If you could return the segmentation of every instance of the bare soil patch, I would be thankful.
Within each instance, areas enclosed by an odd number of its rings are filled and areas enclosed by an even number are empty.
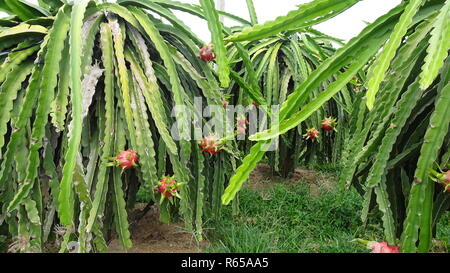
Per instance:
[[[300,167],[295,169],[294,173],[291,174],[290,177],[286,178],[274,175],[271,168],[268,164],[258,164],[254,171],[250,175],[249,182],[245,184],[248,187],[260,191],[265,192],[263,191],[271,188],[277,184],[281,184],[294,186],[300,183],[305,183],[309,186],[311,195],[319,195],[322,189],[328,190],[333,188],[335,183],[333,177],[329,177],[314,170],[310,170],[305,168]]]
[[[162,223],[159,219],[159,211],[157,206],[152,206],[145,216],[138,221],[131,225],[130,231],[133,244],[133,247],[126,252],[131,253],[195,253],[199,252],[206,246],[207,242],[205,241],[198,244],[193,234],[185,230],[183,224],[179,223],[169,223],[171,224]],[[109,245],[109,252],[125,252],[117,239],[114,239]],[[135,209],[130,215],[129,219],[134,219],[141,211],[145,206],[145,204],[138,204]]]

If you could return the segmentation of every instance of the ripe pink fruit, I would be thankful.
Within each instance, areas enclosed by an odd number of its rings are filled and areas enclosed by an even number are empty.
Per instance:
[[[450,170],[445,171],[447,172],[440,173],[436,175],[436,179],[437,178],[436,182],[440,183],[444,187],[446,191],[450,193]]]
[[[163,194],[166,190],[166,184],[165,179],[164,177],[161,181],[160,179],[161,185],[158,186],[158,191]]]
[[[164,198],[170,198],[176,194],[178,190],[178,186],[179,186],[174,178],[172,177],[165,176],[160,180],[158,184],[157,189],[161,194]]]
[[[209,45],[205,46],[202,48],[201,48],[199,56],[203,61],[207,61],[208,62],[212,61],[216,59],[216,56],[214,52],[213,47],[210,43]]]
[[[334,131],[337,124],[336,119],[331,117],[327,117],[329,118],[326,118],[321,122],[322,128],[323,129],[326,131]]]
[[[369,247],[372,251],[372,253],[399,253],[399,247],[394,245],[395,246],[388,245],[388,243],[386,242],[369,242],[368,245],[368,249]]]
[[[241,116],[237,118],[237,125],[238,133],[241,134],[245,134],[247,127],[247,126],[249,123],[247,119],[243,116]]]
[[[137,166],[138,157],[137,153],[131,150],[125,150],[127,151],[122,151],[115,157],[114,158],[114,165],[120,168],[124,171],[126,170]]]
[[[225,109],[227,108],[229,103],[228,103],[227,99],[223,98],[220,99]]]
[[[319,133],[319,131],[314,128],[311,128],[306,130],[306,134],[304,136],[307,138],[305,139],[309,139],[313,140],[318,139]]]
[[[200,148],[205,152],[209,153],[210,155],[214,155],[218,153],[221,149],[222,151],[223,146],[220,140],[215,136],[209,136],[204,138],[198,143]]]

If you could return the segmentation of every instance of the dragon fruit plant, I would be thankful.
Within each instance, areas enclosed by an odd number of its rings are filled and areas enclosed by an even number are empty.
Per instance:
[[[430,171],[430,179],[442,185],[442,186],[446,192],[450,193],[450,170],[438,172],[432,169]]]
[[[308,140],[313,140],[311,141],[318,140],[319,136],[319,131],[317,129],[313,128],[309,128],[308,130],[307,128],[305,135],[304,133],[304,137]]]
[[[372,253],[399,253],[400,251],[399,247],[394,245],[390,245],[386,242],[369,242],[367,247],[372,250]]]
[[[232,60],[241,60],[240,67],[249,67],[239,75],[231,74],[236,82],[246,83],[241,79],[248,79],[249,84],[240,86],[256,101],[264,99],[271,103],[282,103],[277,126],[250,136],[253,147],[246,147],[249,152],[233,177],[222,198],[224,204],[229,204],[235,197],[253,169],[264,156],[272,156],[270,163],[286,157],[263,151],[261,147],[270,140],[280,137],[290,138],[296,133],[319,123],[318,117],[334,116],[346,127],[337,134],[338,146],[340,151],[337,159],[342,170],[339,181],[341,191],[353,185],[364,198],[362,220],[366,222],[372,210],[376,208],[382,212],[382,221],[385,240],[391,246],[396,245],[404,252],[428,252],[432,246],[436,223],[443,214],[450,209],[448,199],[440,184],[434,182],[429,176],[429,169],[436,163],[442,167],[447,165],[449,160],[450,88],[449,80],[450,62],[448,55],[450,44],[448,19],[450,7],[450,1],[442,0],[431,1],[413,0],[404,1],[369,25],[335,53],[326,58],[313,69],[305,69],[306,57],[301,54],[314,42],[315,52],[307,55],[319,58],[329,51],[321,46],[327,42],[319,42],[308,32],[296,39],[289,39],[280,32],[292,26],[296,30],[310,30],[322,20],[312,21],[303,18],[313,9],[319,14],[320,8],[337,1],[314,1],[301,5],[299,9],[275,20],[243,29],[226,38],[226,42],[236,42],[236,49],[230,49]],[[249,45],[257,44],[258,49],[253,51],[240,50],[239,42],[245,42]],[[335,101],[339,106],[330,109],[338,109],[338,115],[325,109]],[[342,5],[340,11],[349,8],[359,1],[349,1]],[[295,43],[300,40],[308,41],[300,51]],[[248,58],[247,52],[257,52],[261,58]],[[277,64],[281,57],[289,70]],[[287,92],[292,85],[290,77],[295,78],[293,92]],[[289,49],[283,50],[284,41],[292,43]],[[257,42],[270,37],[274,38],[265,44]],[[256,69],[249,63],[248,59],[260,65]],[[297,56],[301,56],[300,66],[295,65]],[[279,42],[272,34],[279,34]],[[267,47],[271,50],[262,51],[261,47]],[[265,77],[264,85],[258,84]],[[298,154],[289,150],[286,154]],[[362,80],[356,82],[355,76]]]
[[[245,116],[239,116],[237,119],[237,133],[241,135],[245,134],[247,129],[247,124],[248,126],[249,122],[246,118]]]
[[[184,185],[182,184],[184,183],[178,183],[174,177],[175,176],[164,176],[164,177],[160,179],[156,187],[156,190],[161,194],[160,205],[164,200],[165,199],[169,199],[171,203],[172,201],[173,203],[173,198],[171,197],[176,197],[180,199],[181,199],[181,195],[179,194],[180,190],[180,186]]]
[[[224,108],[227,109],[227,108],[229,104],[228,100],[225,98],[221,98],[220,100]]]
[[[385,241],[379,242],[375,241],[371,241],[360,239],[355,239],[351,242],[356,242],[366,247],[366,248],[371,250],[371,253],[400,253],[400,248],[396,245],[390,245],[386,242]]]
[[[203,139],[198,142],[199,147],[201,148],[203,152],[209,153],[212,157],[213,156],[219,153],[224,147],[222,141],[216,136],[213,135],[205,137]]]
[[[251,0],[247,0],[251,21],[216,11],[214,0],[199,0],[200,6],[175,1],[119,0],[114,3],[92,0],[38,0],[39,6],[22,1],[0,1],[0,10],[10,14],[0,21],[0,219],[14,252],[43,252],[45,244],[60,245],[60,252],[69,252],[69,242],[76,240],[79,252],[106,252],[112,229],[125,250],[132,246],[127,212],[133,208],[137,191],[141,189],[151,194],[150,203],[157,203],[158,194],[177,202],[162,202],[161,215],[178,214],[188,230],[201,239],[203,219],[217,218],[223,205],[234,204],[233,213],[237,207],[237,194],[259,161],[267,160],[276,174],[287,176],[297,165],[325,162],[339,163],[342,170],[338,184],[343,191],[352,186],[364,197],[361,221],[366,222],[374,208],[380,212],[384,235],[383,242],[373,242],[369,248],[376,253],[413,252],[428,252],[432,246],[436,223],[449,208],[448,190],[448,172],[429,173],[436,163],[443,170],[449,165],[450,129],[450,61],[448,54],[450,49],[449,24],[450,0],[405,0],[369,25],[346,44],[315,29],[315,25],[334,17],[355,5],[359,0],[313,0],[274,20],[260,25]],[[222,98],[234,98],[228,103],[254,102],[254,106],[281,105],[277,127],[259,131],[245,141],[225,146],[218,137],[208,136],[198,143],[194,140],[174,141],[169,130],[182,115],[168,116],[174,105],[186,105],[194,114],[194,98],[200,96],[212,105],[223,105]],[[172,11],[182,11],[206,20],[211,33],[211,44],[206,46]],[[313,142],[319,135],[318,130],[308,131],[304,140],[303,131],[316,127],[327,116],[335,118],[341,125],[338,133],[324,134],[320,142]],[[262,146],[279,137],[279,150],[266,152]],[[220,16],[228,17],[241,25],[229,29],[219,20]],[[168,168],[181,183],[168,178],[160,179]],[[248,153],[243,159],[235,157],[228,149]],[[116,168],[108,168],[108,158],[116,155]],[[119,155],[127,147],[138,154]],[[181,123],[178,134],[191,131]],[[209,122],[197,115],[201,127]],[[275,113],[267,111],[269,124]],[[340,44],[339,51],[332,44]]]
[[[122,151],[115,157],[111,158],[112,162],[110,164],[111,166],[115,166],[121,169],[122,171],[123,172],[127,170],[138,166],[138,155],[135,151],[129,150],[125,150],[127,151]]]
[[[172,10],[193,11],[204,20],[205,16],[202,7],[181,3],[175,6],[157,2],[128,0],[115,3],[83,0],[72,1],[52,0],[39,0],[39,6],[29,4],[25,1],[0,1],[0,10],[10,15],[0,20],[0,215],[2,230],[8,230],[8,242],[27,242],[24,247],[10,249],[18,252],[43,251],[44,244],[60,245],[60,252],[69,252],[67,242],[77,240],[78,252],[106,251],[111,229],[116,231],[117,239],[125,250],[132,246],[127,215],[133,207],[139,190],[147,192],[151,202],[158,204],[156,187],[164,170],[170,169],[178,180],[187,184],[167,185],[170,195],[182,197],[169,207],[161,207],[181,217],[187,227],[201,239],[203,220],[211,214],[202,208],[203,203],[214,204],[214,213],[221,210],[220,196],[209,189],[224,187],[232,169],[228,154],[207,158],[199,151],[194,140],[176,142],[168,131],[176,121],[168,115],[174,105],[186,105],[193,109],[194,98],[201,97],[212,104],[219,105],[224,95],[213,67],[198,58],[198,48],[205,44],[173,15]],[[214,60],[212,45],[202,50],[203,59]],[[177,25],[166,24],[150,15],[148,11],[159,13],[165,19]],[[219,170],[224,172],[220,179],[210,179],[209,175]],[[218,55],[216,61],[223,69],[223,60]],[[57,236],[53,236],[56,226],[60,227]],[[202,169],[206,164],[211,164],[207,171]],[[220,47],[214,46],[214,51],[221,52]],[[118,168],[108,168],[112,164]],[[200,117],[202,123],[208,122]]]
[[[199,56],[201,60],[208,62],[214,61],[216,58],[214,51],[212,43],[201,48],[200,51]]]
[[[302,99],[291,109],[301,109],[303,105],[311,101],[323,91],[326,84],[317,88],[312,92],[300,95],[300,87],[307,76],[329,57],[335,53],[333,43],[342,44],[340,40],[321,33],[312,27],[304,28],[299,31],[271,30],[278,29],[281,25],[276,24],[263,26],[264,31],[258,32],[258,27],[254,25],[255,31],[251,36],[246,27],[232,29],[232,33],[226,38],[229,62],[233,65],[235,72],[230,74],[234,85],[227,89],[232,98],[230,104],[247,104],[249,110],[265,113],[265,105],[280,105],[282,110],[289,98],[297,97]],[[356,98],[356,94],[351,90],[353,86],[349,84],[343,88],[341,93],[335,95],[336,100],[331,100],[309,117],[302,124],[279,139],[278,148],[273,151],[267,152],[262,158],[270,165],[273,174],[287,178],[294,171],[296,166],[325,163],[338,163],[340,154],[343,149],[344,139],[346,132],[344,127],[342,134],[324,134],[323,139],[320,143],[307,141],[303,137],[305,130],[321,123],[323,117],[332,116],[342,121],[347,120],[349,116],[348,112]],[[249,139],[239,141],[238,145],[243,152],[248,154],[254,142]],[[330,78],[339,76],[333,73]],[[299,15],[303,12],[298,10]]]
[[[328,132],[335,131],[336,131],[337,122],[335,118],[331,117],[327,117],[329,118],[326,118],[321,121],[321,125],[322,129]]]
[[[423,1],[410,1],[402,3],[385,15],[399,22],[382,40],[386,40],[388,44],[380,43],[374,52],[378,57],[369,68],[368,79],[362,84],[368,88],[367,92],[359,92],[359,103],[354,105],[352,117],[349,122],[352,135],[347,139],[342,158],[342,171],[339,182],[342,191],[353,185],[364,197],[362,219],[366,222],[372,210],[381,211],[385,240],[390,245],[396,245],[405,253],[428,252],[433,245],[436,224],[444,213],[450,209],[447,195],[449,194],[446,184],[446,173],[430,171],[437,163],[442,170],[448,165],[450,159],[448,150],[450,146],[449,125],[450,86],[449,82],[450,60],[447,53],[450,48],[448,36],[448,19],[450,7],[450,1],[427,2]],[[360,39],[368,38],[367,42],[373,46],[373,40],[368,36],[370,32],[362,31]],[[379,18],[372,26],[386,26],[383,18]],[[429,8],[437,11],[432,13]],[[396,36],[394,40],[388,38]]]

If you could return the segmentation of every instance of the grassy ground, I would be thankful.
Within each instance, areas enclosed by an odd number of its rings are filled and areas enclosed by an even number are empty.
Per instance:
[[[446,252],[450,252],[450,211],[447,211],[443,217],[441,218],[439,223],[437,226],[437,231],[436,236],[439,241],[440,247],[442,251]]]
[[[361,199],[354,191],[350,191],[340,198],[337,193],[332,190],[327,190],[316,196],[311,196],[307,187],[300,185],[293,187],[279,184],[268,190],[263,199],[257,190],[245,188],[240,195],[240,215],[232,218],[230,209],[228,207],[221,219],[210,227],[208,239],[211,244],[205,251],[210,252],[240,252],[247,253],[258,252],[303,252],[368,252],[355,243],[351,242],[354,238],[366,238],[375,239],[381,237],[381,227],[377,225],[370,225],[363,227],[360,220]]]
[[[203,251],[208,252],[239,253],[253,253],[274,252],[289,253],[293,252],[334,253],[370,252],[351,240],[358,238],[380,241],[383,237],[381,223],[376,215],[364,226],[360,219],[362,199],[353,189],[341,195],[337,190],[328,188],[321,188],[317,194],[311,195],[311,190],[309,182],[297,181],[297,183],[279,183],[263,191],[250,188],[243,189],[240,195],[240,215],[233,217],[231,213],[231,208],[226,208],[220,220],[209,224],[207,237],[211,245]],[[450,214],[446,213],[438,227],[438,238],[442,241],[440,249],[450,242]]]
[[[353,189],[341,194],[334,187],[338,171],[330,166],[317,166],[312,170],[303,169],[290,179],[283,179],[275,177],[260,165],[251,175],[250,180],[240,193],[240,212],[238,216],[232,216],[231,207],[226,207],[218,221],[208,221],[205,228],[207,243],[198,247],[204,252],[239,253],[265,253],[269,252],[292,253],[343,253],[370,252],[351,240],[357,238],[380,241],[384,238],[379,213],[371,214],[367,224],[363,225],[360,219],[362,199]],[[164,225],[158,222],[159,214],[150,213],[137,225],[138,232],[133,232],[135,249],[131,252],[189,252],[196,251],[189,243],[193,237],[177,231],[177,225]],[[447,252],[450,248],[450,212],[446,212],[437,227],[437,240],[433,252]],[[6,236],[0,236],[0,253],[7,250]],[[142,202],[150,200],[148,196],[141,191],[138,199]]]

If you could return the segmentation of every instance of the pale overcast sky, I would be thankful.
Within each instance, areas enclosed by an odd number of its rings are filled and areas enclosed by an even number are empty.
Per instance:
[[[316,26],[318,30],[335,37],[347,40],[357,35],[366,25],[363,21],[371,22],[391,9],[400,3],[402,0],[363,0],[345,12],[328,21]],[[296,6],[303,3],[310,2],[309,0],[279,0],[275,1],[263,0],[253,0],[260,24],[268,20],[272,20],[279,16],[287,14],[291,10],[296,9]],[[177,16],[187,24],[204,42],[210,42],[210,35],[207,26],[204,21],[196,17],[183,12],[176,12]],[[230,13],[240,16],[249,20],[249,17],[245,0],[225,0],[225,10]],[[177,0],[181,2],[198,4],[199,0]],[[225,25],[233,25],[232,21],[226,20]],[[38,0],[29,0],[29,2],[36,3]],[[0,18],[4,15],[0,11]]]
[[[366,25],[363,21],[372,22],[400,3],[402,0],[363,0],[348,10],[328,21],[316,26],[316,29],[332,36],[346,40],[346,41],[357,35]],[[290,10],[297,9],[297,5],[304,3],[310,2],[310,0],[278,0],[274,1],[264,0],[253,0],[259,22],[262,23],[269,20],[273,20],[279,16],[286,15]],[[210,36],[207,26],[203,21],[183,12],[177,12],[177,15],[197,33],[202,40],[209,42]],[[239,16],[248,20],[250,20],[245,0],[225,0],[225,11]],[[198,0],[181,0],[181,2],[192,3],[198,4]],[[233,25],[233,21],[227,19],[224,23],[228,26]]]

